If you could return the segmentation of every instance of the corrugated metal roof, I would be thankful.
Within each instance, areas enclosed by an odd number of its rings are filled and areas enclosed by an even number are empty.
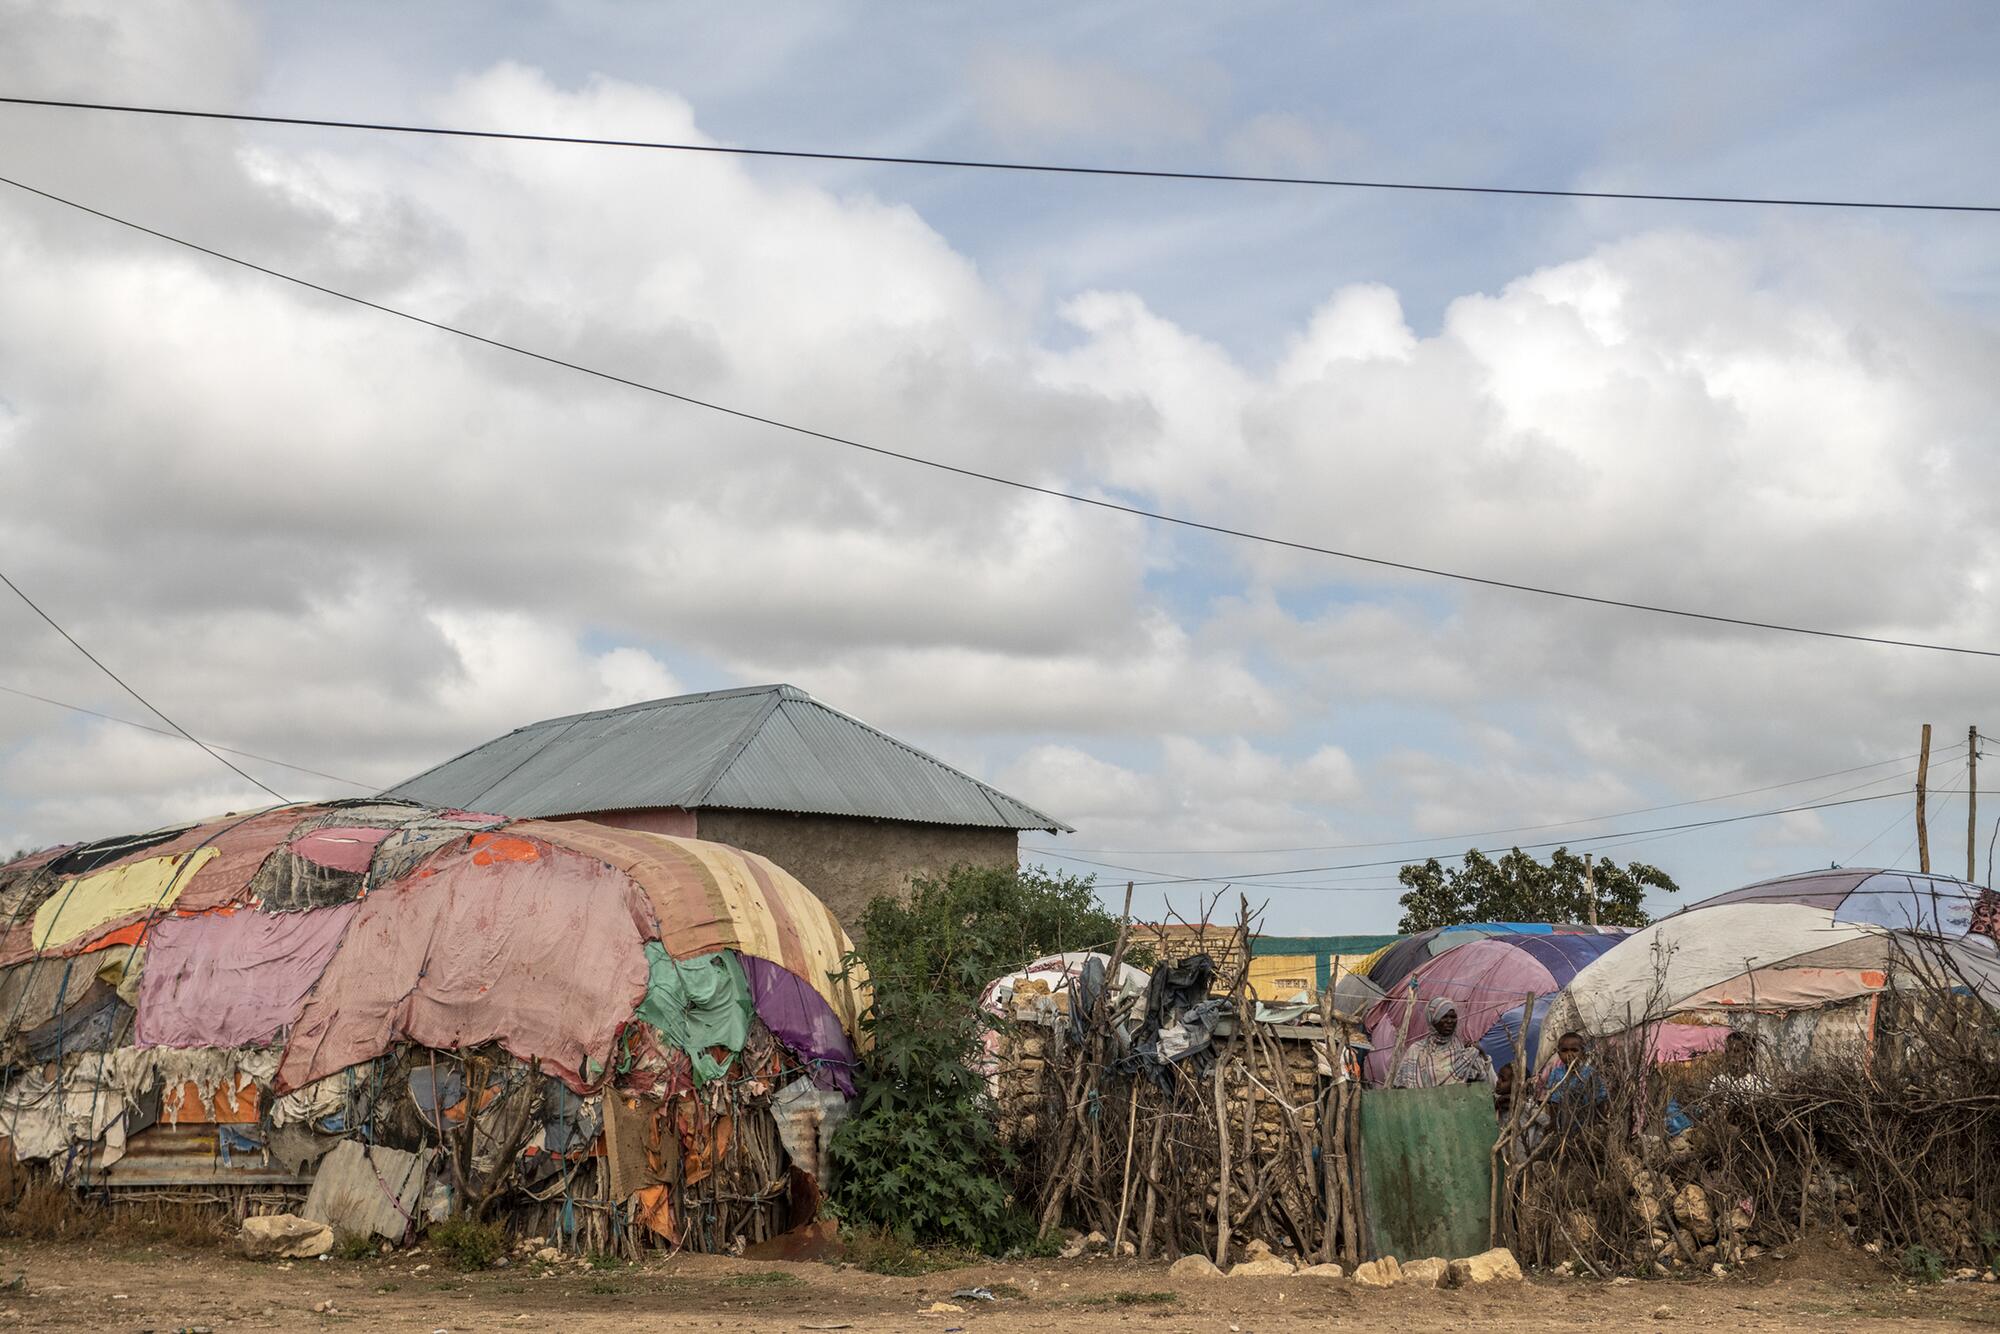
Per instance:
[[[774,685],[683,696],[536,723],[494,740],[386,791],[385,796],[527,818],[651,807],[730,808],[869,817],[954,825],[1070,832],[1069,827],[917,749],[830,707],[791,685]]]

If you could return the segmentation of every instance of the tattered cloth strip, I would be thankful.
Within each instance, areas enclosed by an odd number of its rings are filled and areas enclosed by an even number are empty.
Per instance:
[[[190,1119],[230,1120],[257,1119],[239,1112],[245,1097],[239,1096],[247,1085],[269,1086],[276,1072],[279,1053],[273,1048],[149,1048],[127,1047],[113,1051],[105,1065],[105,1079],[125,1098],[135,1101],[156,1087],[170,1094],[163,1101],[163,1114],[170,1123],[177,1123],[188,1101],[181,1096],[190,1085],[199,1107],[188,1107]]]
[[[162,920],[151,929],[146,967],[140,985],[136,1041],[140,1046],[229,1047],[267,1044],[298,1018],[305,997],[324,970],[354,914],[355,903],[280,916],[244,909]]]
[[[833,981],[853,945],[830,910],[796,879],[765,858],[718,843],[586,824],[529,820],[510,825],[508,833],[532,836],[591,855],[627,872],[643,888],[654,913],[653,934],[679,959],[727,949],[777,963],[809,982],[831,1006],[849,1032],[858,1032],[867,984],[864,970],[857,969],[842,981]]]
[[[271,852],[251,880],[247,892],[260,910],[269,914],[292,913],[350,903],[362,896],[365,873],[326,866],[299,854],[286,846]]]
[[[444,1050],[497,1040],[519,1060],[535,1059],[575,1090],[586,1091],[607,1074],[615,1036],[646,994],[645,904],[624,875],[607,864],[561,849],[535,843],[533,860],[513,860],[467,842],[402,881],[374,890],[356,906],[352,923],[292,1030],[276,1082],[279,1092],[295,1089],[354,1064],[380,1056],[401,1039]]]
[[[108,1166],[123,1156],[127,1098],[103,1075],[107,1061],[103,1053],[86,1052],[65,1059],[52,1080],[39,1069],[26,1070],[0,1094],[0,1133],[11,1138],[15,1155],[22,1160],[50,1159],[65,1153],[73,1145],[88,1145],[104,1138],[106,1146],[91,1159],[96,1167]]]
[[[811,1066],[814,1080],[823,1088],[835,1088],[849,1097],[855,1096],[853,1073],[856,1062],[854,1048],[836,1015],[823,997],[800,977],[772,961],[751,956],[740,957],[757,1015],[774,1036]]]
[[[655,940],[644,943],[648,969],[647,995],[637,1008],[637,1018],[657,1028],[669,1043],[687,1053],[697,1086],[726,1075],[734,1055],[742,1050],[754,1011],[751,993],[741,965],[733,954],[725,951],[677,961]],[[729,1054],[719,1060],[710,1053],[716,1047]]]

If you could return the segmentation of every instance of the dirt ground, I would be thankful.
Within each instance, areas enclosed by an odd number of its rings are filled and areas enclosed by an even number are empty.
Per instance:
[[[1384,1330],[1557,1329],[1681,1322],[1693,1328],[1768,1330],[2000,1327],[2000,1284],[1956,1283],[1912,1288],[1860,1252],[1822,1252],[1764,1261],[1730,1278],[1620,1284],[1550,1278],[1469,1291],[1361,1290],[1349,1282],[1299,1278],[1174,1280],[1162,1265],[1108,1260],[973,1265],[917,1278],[885,1278],[850,1267],[683,1256],[606,1269],[526,1263],[467,1275],[452,1271],[430,1250],[352,1261],[250,1262],[222,1251],[8,1242],[0,1254],[0,1328],[176,1331],[313,1328],[371,1330],[624,1330],[639,1323],[660,1330],[1017,1332],[1111,1330],[1269,1334],[1344,1325]],[[997,1300],[951,1299],[954,1290],[984,1286]],[[964,1310],[926,1312],[939,1301]]]

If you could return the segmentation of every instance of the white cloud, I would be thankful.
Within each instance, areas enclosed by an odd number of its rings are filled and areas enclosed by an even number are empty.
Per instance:
[[[1577,816],[1880,758],[1913,719],[1975,717],[1986,679],[1975,662],[1759,634],[1439,583],[1366,566],[1195,537],[746,424],[400,324],[19,198],[0,212],[0,533],[12,574],[172,715],[219,741],[385,784],[529,719],[698,686],[789,679],[880,725],[1015,759],[998,779],[1103,843],[1153,847],[1301,845]],[[136,218],[409,309],[690,394],[953,464],[1344,549],[1581,591],[1908,638],[1992,645],[2000,336],[1984,313],[1940,299],[1915,257],[1855,231],[1638,232],[1430,308],[1381,280],[1296,292],[1292,326],[1264,330],[1267,365],[1155,297],[1086,275],[1044,291],[984,273],[965,243],[904,202],[720,157],[308,136],[38,114],[8,170]],[[9,703],[0,708],[0,823],[26,842],[133,825],[244,798],[228,775],[186,747]],[[40,92],[203,87],[246,98],[269,70],[256,27],[237,11],[11,5],[0,13],[10,57]],[[1045,142],[1226,147],[1228,81],[1211,70],[991,55],[974,92],[996,131]],[[435,120],[704,140],[703,117],[674,90],[500,63],[462,79],[422,111]],[[124,707],[34,622],[18,619],[0,642],[0,681],[96,707]],[[1049,268],[1189,245],[1212,220],[1167,211],[1045,247]],[[1264,119],[1235,143],[1292,160],[1346,151],[1326,124]]]

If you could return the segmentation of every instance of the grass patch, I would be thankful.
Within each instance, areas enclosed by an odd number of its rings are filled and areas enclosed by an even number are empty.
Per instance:
[[[617,1282],[605,1279],[597,1279],[584,1286],[587,1293],[599,1295],[614,1295],[621,1294],[625,1289]]]
[[[610,1252],[592,1251],[585,1256],[588,1266],[595,1271],[615,1270],[624,1268],[626,1263],[620,1256]]]
[[[370,1258],[378,1252],[374,1238],[369,1234],[344,1232],[337,1234],[333,1252],[335,1257],[342,1260],[357,1261]]]
[[[848,1260],[866,1272],[895,1277],[915,1277],[966,1266],[974,1259],[956,1248],[922,1247],[887,1229],[855,1230],[849,1231],[843,1238]]]
[[[761,1271],[732,1276],[722,1281],[729,1286],[750,1288],[755,1287],[779,1287],[799,1285],[802,1281],[795,1275],[780,1271]]]
[[[989,1285],[988,1289],[997,1299],[1008,1300],[1024,1300],[1026,1296],[1023,1290],[1014,1284],[1002,1282]]]
[[[389,1282],[378,1285],[375,1290],[379,1294],[388,1294],[393,1293],[399,1290],[399,1284],[393,1282]]]
[[[1134,1291],[1120,1291],[1115,1293],[1082,1299],[1078,1304],[1089,1306],[1115,1306],[1127,1307],[1172,1305],[1176,1300],[1175,1294],[1163,1291],[1142,1292]]]
[[[451,1218],[430,1226],[426,1239],[437,1248],[442,1255],[462,1270],[486,1269],[494,1260],[507,1253],[508,1243],[504,1230],[497,1225],[480,1223],[464,1218]]]

